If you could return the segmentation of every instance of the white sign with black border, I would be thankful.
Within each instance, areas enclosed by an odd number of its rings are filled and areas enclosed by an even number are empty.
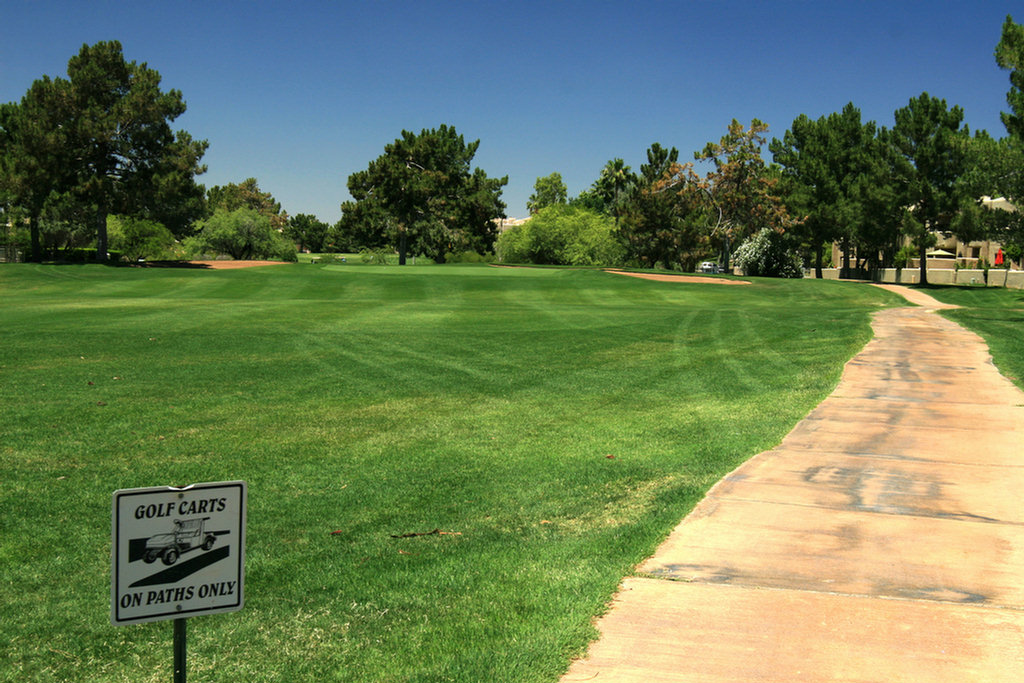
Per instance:
[[[111,623],[117,625],[173,619],[241,610],[243,602],[247,486],[243,481],[196,484],[182,488],[158,487],[117,490],[113,495],[112,516],[112,564]]]

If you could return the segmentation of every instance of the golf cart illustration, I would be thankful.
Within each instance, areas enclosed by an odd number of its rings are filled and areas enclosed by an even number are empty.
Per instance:
[[[199,548],[210,550],[216,542],[215,533],[205,530],[205,524],[211,517],[204,517],[198,519],[182,520],[174,519],[174,530],[170,533],[155,535],[147,539],[143,559],[147,563],[153,563],[159,557],[165,565],[173,565],[182,553]]]

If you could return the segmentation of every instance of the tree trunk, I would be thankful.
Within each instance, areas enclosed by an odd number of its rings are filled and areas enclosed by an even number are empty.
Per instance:
[[[95,219],[95,224],[97,235],[96,261],[105,263],[108,259],[107,210],[101,201],[97,207]]]
[[[849,279],[849,237],[843,237],[843,255],[841,271],[839,277],[842,279]]]
[[[927,265],[926,261],[927,257],[927,247],[924,239],[922,236],[922,243],[919,249],[920,267],[920,280],[919,284],[924,285],[928,285],[927,274]]]
[[[815,247],[815,274],[817,279],[823,279],[823,267],[822,263],[823,261],[822,254],[823,244],[819,240]]]
[[[40,234],[39,223],[39,219],[38,215],[32,215],[29,219],[31,248],[30,261],[38,263],[42,261]]]
[[[399,251],[399,265],[406,265],[407,237],[405,231],[400,231],[399,236],[398,253]]]

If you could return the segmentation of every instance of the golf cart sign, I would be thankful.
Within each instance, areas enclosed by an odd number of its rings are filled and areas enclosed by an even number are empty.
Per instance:
[[[113,495],[112,524],[113,547],[112,558],[111,622],[115,625],[181,618],[240,610],[243,605],[246,505],[246,483],[241,481],[197,484],[183,488],[163,487],[118,490]]]

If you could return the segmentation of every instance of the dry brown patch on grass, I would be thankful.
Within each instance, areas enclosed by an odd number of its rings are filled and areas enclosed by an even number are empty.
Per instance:
[[[207,260],[203,261],[189,261],[192,265],[214,269],[232,269],[252,267],[272,265],[283,265],[288,262],[260,260]]]
[[[681,275],[632,272],[614,269],[605,269],[607,272],[656,281],[677,282],[710,284],[733,285],[748,285],[752,283],[747,281],[708,277],[695,275]]]

